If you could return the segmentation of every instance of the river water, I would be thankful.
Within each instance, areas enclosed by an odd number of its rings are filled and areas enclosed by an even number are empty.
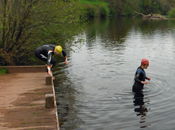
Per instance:
[[[139,18],[112,18],[110,19],[95,19],[90,22],[87,29],[75,38],[82,38],[86,40],[82,43],[76,43],[70,47],[74,50],[69,52],[69,65],[66,66],[62,60],[57,64],[54,70],[55,79],[54,84],[55,84],[56,96],[59,114],[60,130],[138,130],[142,129],[151,130],[170,130],[175,129],[175,58],[175,21],[171,20],[146,20]],[[148,85],[144,85],[143,95],[136,95],[132,92],[132,88],[135,71],[140,65],[140,63],[143,58],[147,58],[150,62],[149,66],[146,70],[147,77],[151,78]]]

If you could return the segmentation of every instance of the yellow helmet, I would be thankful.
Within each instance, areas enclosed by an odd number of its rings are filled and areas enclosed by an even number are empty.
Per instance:
[[[61,53],[62,51],[62,47],[59,45],[55,47],[55,51],[58,53]]]

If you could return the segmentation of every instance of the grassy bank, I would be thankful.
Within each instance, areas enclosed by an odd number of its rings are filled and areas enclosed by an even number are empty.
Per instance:
[[[110,13],[110,9],[108,7],[109,3],[104,2],[96,0],[90,0],[92,1],[88,0],[79,0],[78,2],[83,5],[86,11],[87,15],[87,17],[98,17],[96,16],[104,17],[108,17]]]
[[[104,6],[108,5],[108,3],[100,1],[94,0],[91,1],[87,0],[79,0],[78,2],[82,4],[86,4],[100,6]]]

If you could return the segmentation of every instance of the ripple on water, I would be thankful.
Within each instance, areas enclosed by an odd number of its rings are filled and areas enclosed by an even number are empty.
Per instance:
[[[160,33],[166,29],[157,32],[153,32],[149,35],[150,30],[144,31],[140,25],[138,31],[134,26],[127,37],[118,39],[118,41],[110,40],[104,43],[103,41],[103,37],[96,36],[97,39],[90,39],[91,42],[87,42],[78,53],[72,53],[70,59],[70,63],[68,67],[63,67],[63,62],[59,64],[60,66],[55,74],[58,81],[54,81],[57,83],[56,91],[60,112],[59,118],[62,118],[62,129],[79,129],[83,130],[89,129],[96,130],[101,129],[136,130],[142,128],[153,130],[171,130],[175,128],[174,122],[175,112],[174,113],[175,108],[174,101],[175,97],[174,92],[175,92],[174,81],[174,60],[173,62],[174,54],[174,43],[169,39],[173,39],[171,33],[166,36]],[[147,57],[150,61],[150,65],[147,71],[149,76],[151,77],[151,81],[143,88],[143,95],[136,95],[132,92],[131,81],[134,75],[135,69],[131,73],[131,69],[138,65],[142,57]],[[110,38],[107,34],[107,39]],[[152,24],[155,21],[151,21]]]

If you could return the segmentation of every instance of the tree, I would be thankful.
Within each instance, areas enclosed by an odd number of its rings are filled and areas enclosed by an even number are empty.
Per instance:
[[[175,8],[172,8],[168,13],[169,17],[171,18],[175,18]]]
[[[61,0],[0,0],[0,58],[0,65],[14,65],[25,64],[26,59],[32,51],[36,49],[36,47],[42,44],[53,43],[58,43],[62,45],[69,39],[78,32],[81,28],[80,24],[77,24],[81,21],[80,17],[83,16],[82,14],[80,5],[75,2],[65,2]]]
[[[144,13],[148,14],[149,13],[151,12],[151,7],[152,1],[150,0],[144,0],[143,3],[143,7],[142,7],[144,11]]]

